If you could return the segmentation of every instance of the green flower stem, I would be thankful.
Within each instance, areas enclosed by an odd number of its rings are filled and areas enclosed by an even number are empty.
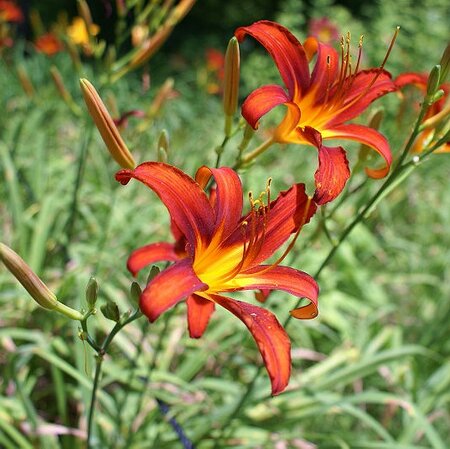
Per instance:
[[[228,142],[230,138],[230,136],[225,136],[225,137],[221,144],[217,147],[216,147],[215,151],[217,155],[215,167],[218,168],[219,168],[221,160],[222,155]]]
[[[139,318],[142,314],[139,309],[127,318],[117,322],[100,347],[94,342],[94,346],[92,346],[87,337],[86,341],[97,351],[95,372],[88,415],[87,434],[87,444],[86,449],[91,449],[93,421],[95,410],[96,400],[104,357],[115,336],[126,325]],[[82,323],[83,330],[86,329],[85,333],[89,336],[87,330],[86,319]]]
[[[240,157],[233,168],[236,170],[249,163],[261,154],[265,152],[274,142],[272,137],[262,143],[256,148],[242,157]]]

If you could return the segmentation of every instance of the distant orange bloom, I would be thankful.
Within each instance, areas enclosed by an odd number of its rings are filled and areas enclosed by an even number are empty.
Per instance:
[[[38,51],[43,53],[49,56],[51,56],[63,50],[63,45],[61,41],[52,33],[47,33],[37,38],[35,42],[35,46]]]
[[[320,18],[312,18],[309,23],[308,26],[309,35],[314,37],[318,39],[321,43],[329,44],[334,42],[338,40],[340,36],[337,26],[333,23],[326,17],[322,17]]]
[[[0,22],[21,22],[24,18],[21,9],[13,1],[5,0],[0,0]]]
[[[212,48],[208,48],[206,51],[206,64],[207,74],[209,79],[206,87],[209,94],[219,94],[223,91],[224,73],[225,57],[224,53],[216,49]]]
[[[443,83],[440,87],[444,92],[444,96],[430,106],[424,118],[424,122],[431,121],[432,118],[439,119],[439,115],[445,116],[450,114],[450,95],[450,83]],[[424,73],[403,73],[396,78],[395,81],[396,86],[401,89],[408,85],[412,85],[419,89],[425,96],[427,92],[428,74]],[[412,151],[416,153],[420,153],[426,145],[432,141],[435,136],[435,127],[431,126],[425,129],[417,138],[413,146]],[[450,142],[447,142],[434,152],[438,153],[450,152]]]

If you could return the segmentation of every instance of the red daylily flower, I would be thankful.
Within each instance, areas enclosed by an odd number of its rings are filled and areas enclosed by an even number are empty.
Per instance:
[[[204,166],[199,169],[194,180],[180,170],[170,165],[154,162],[146,162],[131,170],[120,170],[115,178],[124,185],[133,177],[151,188],[159,197],[170,213],[175,243],[152,243],[134,251],[128,259],[128,268],[133,275],[146,266],[162,260],[175,262],[149,282],[140,297],[140,308],[152,323],[165,311],[186,298],[189,335],[194,338],[201,337],[217,304],[225,308],[240,319],[249,329],[259,348],[272,383],[272,394],[277,394],[284,390],[290,377],[290,341],[285,331],[272,313],[260,307],[220,295],[220,293],[254,289],[281,290],[311,300],[309,305],[290,311],[295,318],[311,318],[317,315],[318,285],[308,274],[277,263],[266,265],[261,263],[269,257],[294,233],[310,220],[316,209],[314,202],[306,196],[304,184],[296,184],[286,191],[281,193],[276,200],[270,202],[270,191],[267,187],[268,204],[264,205],[261,197],[256,200],[250,197],[251,211],[242,217],[242,186],[238,175],[230,168],[211,169]],[[217,186],[209,199],[204,190],[212,175]]]
[[[429,107],[424,118],[424,123],[430,123],[431,126],[426,128],[423,132],[420,133],[413,145],[412,151],[419,154],[427,144],[430,143],[435,136],[435,124],[443,119],[450,114],[449,94],[450,92],[450,83],[443,83],[440,87],[444,92],[444,96]],[[398,88],[401,89],[408,85],[412,85],[419,89],[425,96],[427,92],[428,74],[424,73],[405,73],[400,75],[395,79],[395,83]],[[439,153],[445,153],[450,152],[450,142],[446,142],[434,152]]]
[[[361,55],[361,44],[356,67],[351,64],[349,51],[350,43],[348,38],[346,43],[342,42],[342,60],[339,68],[339,56],[336,50],[312,37],[308,38],[303,46],[284,26],[268,21],[260,21],[246,27],[237,28],[235,35],[241,42],[248,33],[266,48],[277,66],[287,90],[278,85],[268,85],[258,88],[249,95],[242,106],[242,114],[252,127],[256,129],[260,118],[275,107],[283,103],[287,108],[285,116],[274,132],[273,142],[308,144],[317,147],[319,154],[319,165],[315,175],[316,186],[315,201],[319,204],[324,204],[336,198],[344,187],[350,173],[344,149],[340,147],[327,147],[322,144],[323,139],[347,139],[357,141],[369,146],[379,153],[385,160],[386,166],[381,169],[365,169],[370,177],[379,178],[386,176],[389,171],[392,157],[388,142],[380,133],[366,126],[345,123],[362,113],[374,100],[396,89],[389,73],[381,68],[358,71]],[[309,62],[317,53],[316,62],[311,74],[309,70]]]
[[[0,22],[22,22],[24,18],[21,9],[13,1],[5,0],[0,0]]]
[[[35,42],[35,46],[38,51],[43,53],[49,56],[52,56],[64,49],[64,47],[62,43],[53,33],[49,32],[49,33],[44,34],[37,38]]]

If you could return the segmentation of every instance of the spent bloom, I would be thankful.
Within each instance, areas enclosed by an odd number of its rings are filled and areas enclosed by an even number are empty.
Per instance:
[[[304,224],[308,222],[316,209],[314,202],[306,195],[304,184],[296,184],[273,201],[270,200],[270,184],[257,200],[250,194],[250,212],[242,217],[243,200],[242,186],[238,175],[230,168],[213,169],[204,166],[199,169],[194,180],[176,167],[164,163],[146,162],[131,170],[120,170],[115,178],[124,185],[134,178],[146,185],[156,193],[169,211],[175,243],[152,243],[133,251],[128,260],[128,269],[134,275],[146,266],[163,260],[174,263],[149,281],[140,298],[140,308],[152,323],[164,312],[186,298],[189,335],[194,338],[201,337],[217,304],[228,310],[245,324],[257,343],[272,383],[272,394],[277,394],[284,390],[290,377],[290,342],[286,332],[272,313],[260,307],[224,296],[220,293],[246,290],[282,290],[310,300],[310,304],[291,311],[291,315],[297,318],[314,318],[317,314],[318,288],[316,282],[307,274],[290,267],[279,265],[281,258],[271,264],[261,264],[267,259],[294,233],[298,233]],[[209,198],[204,190],[212,176],[216,185]]]
[[[360,70],[362,39],[360,41],[358,57],[356,63],[351,60],[350,49],[350,36],[341,40],[341,55],[332,47],[319,41],[313,37],[309,37],[303,45],[284,27],[276,23],[268,21],[260,21],[246,27],[237,28],[235,35],[241,42],[248,33],[264,46],[275,62],[285,86],[269,85],[258,88],[249,95],[242,106],[242,114],[253,128],[257,128],[260,118],[275,107],[282,104],[286,106],[286,114],[275,130],[272,138],[272,142],[305,144],[314,146],[318,149],[319,165],[315,175],[316,189],[315,200],[319,205],[333,200],[342,190],[350,175],[345,150],[341,147],[327,147],[321,142],[326,139],[346,139],[360,142],[372,148],[384,158],[385,166],[380,169],[365,169],[368,175],[375,178],[385,177],[389,171],[392,157],[388,142],[380,133],[366,126],[345,123],[361,114],[374,100],[396,89],[389,73],[383,69],[384,63],[377,69]],[[309,64],[315,56],[315,65],[310,73]]]

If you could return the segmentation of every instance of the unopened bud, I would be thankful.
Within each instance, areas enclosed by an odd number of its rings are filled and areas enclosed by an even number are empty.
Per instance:
[[[237,38],[233,37],[229,41],[225,57],[224,93],[223,94],[223,107],[226,118],[225,133],[229,137],[231,130],[232,118],[237,109],[239,89],[240,67],[240,61],[239,44]]]
[[[181,0],[179,3],[173,10],[168,21],[173,26],[184,18],[195,4],[196,0]]]
[[[21,257],[10,248],[0,242],[0,258],[8,269],[22,285],[36,302],[42,307],[49,310],[55,310],[74,320],[81,320],[83,317],[81,313],[59,302],[55,295],[32,270]]]
[[[121,136],[115,124],[106,107],[92,84],[86,79],[81,79],[80,84],[84,99],[90,114],[93,119],[98,130],[111,155],[118,164],[124,168],[132,169],[137,165]]]
[[[82,113],[78,105],[74,101],[70,93],[65,86],[61,75],[59,71],[55,65],[50,68],[50,73],[53,81],[59,93],[66,104],[67,104],[74,114],[79,115]]]
[[[93,309],[97,300],[99,287],[97,282],[95,278],[91,277],[87,285],[86,290],[86,301],[90,308],[91,309]]]
[[[441,66],[439,65],[435,65],[430,72],[427,82],[427,97],[431,99],[434,96],[438,89],[440,84],[440,80]]]
[[[100,308],[103,314],[107,319],[117,322],[120,320],[120,314],[119,309],[116,303],[112,301],[107,301],[107,303],[102,305]]]
[[[240,68],[240,61],[239,44],[237,38],[233,36],[230,40],[228,44],[225,56],[225,64],[224,87],[223,105],[225,114],[232,115],[236,112],[238,99]]]
[[[86,1],[84,0],[78,0],[77,3],[79,13],[85,22],[88,33],[92,30],[93,26],[93,22],[91,12],[89,7]]]
[[[141,287],[140,286],[137,282],[133,282],[131,285],[130,290],[130,295],[132,302],[138,304],[139,302],[142,291]]]
[[[144,42],[140,48],[136,53],[132,59],[130,63],[129,69],[133,69],[139,67],[150,59],[160,48],[165,42],[170,35],[174,27],[161,27],[156,33]]]
[[[441,69],[440,78],[440,84],[441,84],[445,83],[449,73],[450,69],[450,43],[449,43],[444,51],[443,55],[440,62]]]
[[[168,99],[173,98],[175,92],[173,88],[174,86],[174,82],[173,78],[167,78],[163,84],[158,90],[148,110],[147,115],[151,118],[155,117],[161,109],[162,107]]]
[[[148,276],[147,279],[147,284],[151,282],[160,272],[160,269],[156,266],[152,266]]]
[[[167,162],[168,158],[169,146],[169,138],[168,134],[166,130],[162,130],[159,137],[158,142],[158,158],[157,158],[159,162]]]
[[[20,64],[17,68],[17,72],[20,83],[24,91],[29,98],[30,98],[34,97],[35,91],[27,72],[24,66]]]

